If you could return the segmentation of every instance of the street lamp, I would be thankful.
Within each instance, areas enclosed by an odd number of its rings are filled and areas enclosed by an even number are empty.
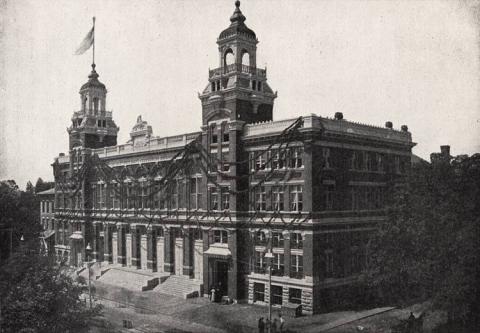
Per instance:
[[[90,308],[92,308],[92,304],[91,289],[90,271],[89,263],[90,259],[90,254],[91,248],[90,243],[88,243],[86,249],[85,248],[87,255],[87,261],[88,279],[88,284],[89,300]]]

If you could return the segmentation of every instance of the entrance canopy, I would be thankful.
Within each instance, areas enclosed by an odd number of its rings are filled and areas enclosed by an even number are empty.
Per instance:
[[[211,246],[203,253],[210,256],[223,258],[223,259],[231,257],[231,253],[227,246]]]

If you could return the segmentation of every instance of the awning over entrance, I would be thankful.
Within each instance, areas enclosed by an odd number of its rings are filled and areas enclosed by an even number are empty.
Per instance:
[[[70,239],[75,239],[79,240],[83,239],[83,236],[81,231],[75,231],[75,233],[74,231],[70,237]]]
[[[231,257],[231,253],[227,246],[210,246],[204,253],[204,254],[212,256],[220,257],[224,258]]]

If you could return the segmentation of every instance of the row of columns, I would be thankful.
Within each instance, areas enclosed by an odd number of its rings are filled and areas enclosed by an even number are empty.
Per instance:
[[[182,241],[176,237],[174,228],[167,228],[163,229],[163,236],[160,236],[156,229],[146,229],[145,226],[130,226],[130,233],[127,233],[128,224],[119,224],[115,225],[107,223],[103,225],[103,237],[101,237],[102,231],[102,223],[93,223],[92,248],[93,249],[92,258],[97,261],[104,261],[117,264],[124,266],[130,265],[139,269],[147,269],[155,272],[159,271],[174,274],[177,267],[177,273],[188,276],[194,277],[195,248],[194,229],[184,229]],[[175,248],[177,241],[182,253],[175,255]],[[131,260],[127,263],[127,258]],[[161,254],[161,258],[157,257]]]

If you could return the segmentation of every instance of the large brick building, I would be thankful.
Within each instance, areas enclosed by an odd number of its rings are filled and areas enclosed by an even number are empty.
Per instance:
[[[55,235],[57,256],[67,259],[73,265],[83,265],[87,243],[92,246],[94,260],[110,267],[122,266],[160,276],[163,283],[175,278],[196,286],[205,296],[212,286],[218,286],[222,293],[235,300],[278,305],[301,304],[305,313],[319,312],[328,302],[328,290],[352,284],[366,261],[365,244],[369,233],[385,218],[384,203],[392,187],[410,164],[413,142],[406,126],[396,131],[388,121],[384,128],[347,121],[340,112],[331,118],[309,114],[299,119],[273,120],[275,94],[268,84],[266,70],[257,67],[256,50],[258,41],[254,32],[245,25],[245,19],[237,1],[230,25],[218,36],[219,68],[210,71],[207,86],[199,96],[202,110],[200,131],[169,137],[153,136],[152,127],[139,116],[130,134],[131,141],[117,146],[118,128],[106,106],[106,86],[100,82],[94,64],[88,81],[80,89],[81,109],[74,113],[69,131],[69,154],[56,157],[54,165],[56,182]],[[266,253],[272,253],[272,282],[269,290]]]

